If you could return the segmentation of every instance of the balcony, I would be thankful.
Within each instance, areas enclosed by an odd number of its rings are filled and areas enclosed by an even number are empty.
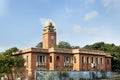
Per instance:
[[[46,63],[42,63],[38,62],[36,64],[37,67],[46,67]]]

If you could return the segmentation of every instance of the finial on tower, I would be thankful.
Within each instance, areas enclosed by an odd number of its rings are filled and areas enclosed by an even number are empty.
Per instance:
[[[51,19],[47,20],[45,26],[52,26],[52,22],[49,20]]]

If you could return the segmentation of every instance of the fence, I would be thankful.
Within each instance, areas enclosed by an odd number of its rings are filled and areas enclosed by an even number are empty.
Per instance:
[[[112,72],[107,72],[93,71],[36,71],[36,80],[92,80],[96,79],[94,80],[99,79],[110,79],[112,74]]]

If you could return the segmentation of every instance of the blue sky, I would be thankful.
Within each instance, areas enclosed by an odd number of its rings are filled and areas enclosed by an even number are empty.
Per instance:
[[[34,47],[38,42],[42,41],[42,36],[43,26],[45,22],[49,19],[52,21],[55,26],[57,30],[57,42],[62,41],[66,41],[70,43],[72,45],[78,45],[82,47],[88,44],[92,44],[96,42],[100,42],[103,41],[107,43],[113,43],[117,45],[120,45],[120,36],[119,38],[120,32],[120,5],[120,0],[0,0],[0,52],[12,47],[17,47],[21,49],[29,47]]]

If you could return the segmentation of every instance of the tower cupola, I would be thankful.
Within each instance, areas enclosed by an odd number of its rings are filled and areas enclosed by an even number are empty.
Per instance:
[[[54,32],[56,31],[55,27],[53,26],[51,21],[49,20],[48,20],[45,25],[43,32],[43,33]]]

